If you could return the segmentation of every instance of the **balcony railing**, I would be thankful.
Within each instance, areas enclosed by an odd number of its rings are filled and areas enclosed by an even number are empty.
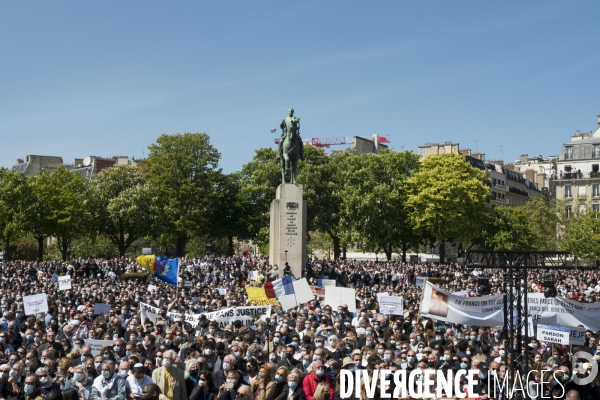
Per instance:
[[[504,184],[496,183],[492,185],[494,186],[494,187],[502,189],[506,189],[506,185]]]
[[[506,198],[496,197],[498,198],[492,198],[492,201],[497,201],[502,203],[506,203]]]
[[[585,173],[581,172],[567,172],[560,175],[560,179],[581,179],[600,178],[600,172],[588,172],[587,175]]]
[[[517,188],[511,187],[509,189],[510,194],[511,193],[512,193],[523,196],[528,197],[528,193],[525,191]]]

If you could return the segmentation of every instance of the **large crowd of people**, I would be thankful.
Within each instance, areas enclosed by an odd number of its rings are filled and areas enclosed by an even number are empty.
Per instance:
[[[175,288],[158,280],[121,280],[123,274],[143,270],[133,259],[81,259],[68,262],[4,262],[1,267],[0,400],[78,400],[334,400],[340,398],[340,370],[366,370],[370,374],[377,370],[477,370],[477,392],[480,398],[507,398],[490,392],[489,376],[503,378],[506,373],[508,344],[502,327],[466,326],[424,318],[418,313],[422,289],[415,284],[417,276],[443,278],[439,286],[451,292],[466,291],[472,296],[477,296],[476,272],[455,264],[439,265],[411,265],[397,261],[385,262],[309,259],[302,274],[314,285],[321,278],[336,280],[337,285],[356,289],[356,313],[346,305],[331,307],[320,298],[286,311],[274,306],[270,319],[255,318],[250,325],[234,320],[224,326],[203,317],[196,328],[185,322],[185,314],[200,314],[249,304],[245,286],[260,285],[278,278],[278,271],[264,257],[242,256],[181,260],[180,281],[193,281],[193,286]],[[530,343],[512,344],[531,355],[525,383],[531,398],[599,399],[600,394],[599,380],[580,386],[573,381],[572,356],[576,351],[586,351],[600,361],[599,332],[587,330],[584,346],[562,346],[530,338]],[[596,271],[559,271],[556,283],[559,295],[580,302],[599,301],[600,289]],[[405,309],[402,315],[380,314],[376,293],[403,296]],[[47,294],[48,313],[25,315],[22,297],[41,293]],[[159,316],[154,322],[141,319],[140,302],[158,307]],[[492,294],[501,292],[502,271],[489,271]],[[542,291],[542,275],[531,274],[528,284],[530,292]],[[56,277],[71,275],[72,289],[60,290]],[[91,339],[110,341],[111,345],[95,350],[85,342]],[[95,315],[96,303],[111,305],[109,315]],[[396,385],[392,383],[382,391],[393,394]],[[460,397],[453,389],[445,397]],[[424,385],[418,378],[410,385]],[[368,399],[363,387],[361,398]],[[157,290],[147,290],[151,283]]]

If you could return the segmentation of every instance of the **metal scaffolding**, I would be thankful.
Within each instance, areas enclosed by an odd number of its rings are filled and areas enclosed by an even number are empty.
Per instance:
[[[504,317],[503,333],[507,343],[505,347],[505,362],[510,383],[515,379],[515,375],[525,376],[529,369],[529,352],[527,348],[529,341],[528,325],[527,294],[527,279],[529,271],[563,269],[573,269],[567,263],[570,254],[566,252],[546,251],[514,251],[471,250],[466,252],[465,267],[471,269],[501,269],[503,273]]]

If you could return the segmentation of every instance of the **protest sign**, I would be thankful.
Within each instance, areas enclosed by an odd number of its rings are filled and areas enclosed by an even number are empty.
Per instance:
[[[532,316],[534,320],[540,323],[557,326],[576,326],[581,325],[594,331],[600,330],[600,318],[598,318],[600,311],[600,303],[583,303],[569,300],[562,297],[549,298],[545,298],[543,293],[528,293],[528,315]]]
[[[223,296],[227,294],[227,289],[225,288],[217,288],[217,289],[219,293],[219,295],[223,295]]]
[[[468,297],[468,298],[458,296],[448,292],[426,281],[423,293],[423,299],[420,308],[421,316],[432,318],[441,321],[447,321],[459,324],[483,326],[503,326],[504,306],[503,296]]]
[[[321,279],[321,284],[319,285],[324,287],[327,286],[336,286],[336,280],[330,279]]]
[[[51,282],[54,283],[58,280],[59,277],[58,274],[54,273],[52,276]]]
[[[418,276],[417,278],[416,276],[416,281],[415,283],[417,287],[423,287],[426,281],[427,281],[427,277]]]
[[[295,294],[297,303],[300,304],[309,302],[314,300],[314,296],[310,287],[305,277],[301,279],[292,282],[294,294]]]
[[[250,271],[250,280],[254,281],[256,280],[258,276],[258,272],[256,271]]]
[[[111,307],[111,305],[109,304],[99,303],[95,303],[94,310],[94,314],[99,315],[109,315]]]
[[[271,305],[266,306],[247,306],[231,308],[203,314],[208,318],[208,320],[218,322],[220,330],[224,330],[225,326],[234,322],[235,321],[240,321],[243,326],[251,326],[254,316],[264,317],[262,316],[270,317],[271,313]]]
[[[313,296],[324,297],[325,293],[325,289],[326,288],[313,285],[310,285]]]
[[[251,326],[254,315],[270,317],[271,311],[271,305],[266,306],[251,306],[235,307],[208,313],[204,313],[209,320],[213,320],[219,323],[219,329],[224,330],[225,326],[236,321],[241,321],[243,326]],[[142,322],[145,322],[147,319],[155,323],[159,315],[159,309],[149,304],[140,302],[140,310]],[[185,314],[184,322],[189,323],[192,327],[196,328],[202,314]],[[179,313],[172,312],[168,312],[167,317],[171,319],[179,318]]]
[[[24,310],[25,315],[33,315],[41,313],[45,313],[48,312],[48,307],[47,298],[45,293],[38,294],[27,296],[23,296],[23,300]]]
[[[295,295],[291,294],[293,295],[284,295],[279,297],[278,299],[284,312],[297,306]]]
[[[384,314],[401,315],[403,314],[403,301],[402,297],[396,296],[391,296],[386,293],[378,293],[377,296],[379,304],[379,309],[380,313]]]
[[[100,352],[102,348],[107,347],[112,347],[114,343],[113,341],[109,340],[108,340],[107,340],[86,339],[85,344],[90,346],[92,355],[95,356],[100,355]]]
[[[264,288],[260,287],[250,287],[246,286],[246,291],[251,305],[256,305],[254,306],[263,305],[268,305],[273,303],[270,300],[266,295]]]
[[[152,253],[152,249],[150,248],[142,248],[142,255],[151,255]]]
[[[158,291],[158,287],[154,285],[148,285],[148,291]]]
[[[570,332],[569,337],[569,344],[576,345],[584,345],[585,343],[585,337],[586,330],[585,328],[577,327],[568,327]]]
[[[570,331],[569,328],[554,326],[547,325],[543,324],[537,324],[537,339],[542,341],[567,345],[569,342]]]
[[[194,282],[191,280],[184,280],[183,283],[183,288],[188,289],[193,289],[194,287]]]
[[[58,278],[59,290],[67,290],[71,289],[71,277],[68,275],[64,276],[61,276]]]
[[[328,305],[335,309],[340,306],[347,305],[350,312],[356,312],[356,298],[355,289],[329,286],[325,287],[325,295],[324,304]]]

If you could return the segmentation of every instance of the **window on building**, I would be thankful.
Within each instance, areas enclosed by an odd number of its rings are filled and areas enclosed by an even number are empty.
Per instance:
[[[586,194],[586,186],[584,185],[579,185],[578,188],[578,196],[580,197],[584,197]]]
[[[571,190],[571,185],[566,185],[564,188],[564,197],[566,198],[570,198],[572,197]]]
[[[565,160],[569,160],[573,159],[573,147],[569,146],[568,146],[566,147],[565,148]]]
[[[598,164],[592,164],[592,172],[598,173],[600,169],[600,165]]]
[[[594,144],[593,146],[592,157],[595,158],[600,158],[600,144]]]
[[[579,215],[581,215],[585,214],[586,210],[586,206],[584,205],[579,205]]]
[[[566,206],[565,210],[565,214],[566,218],[571,218],[572,214],[572,207],[573,206],[569,205],[567,206]]]
[[[592,206],[592,210],[595,212],[600,212],[600,204],[593,204]]]
[[[592,187],[592,196],[595,197],[600,197],[600,184],[593,184]]]

